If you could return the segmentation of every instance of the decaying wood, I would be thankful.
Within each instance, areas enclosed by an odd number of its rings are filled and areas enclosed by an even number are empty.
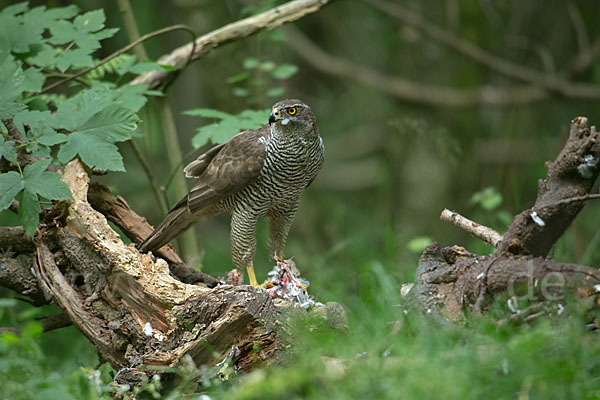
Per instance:
[[[600,150],[600,137],[594,126],[588,127],[587,117],[578,117],[572,121],[568,140],[555,161],[547,164],[548,174],[546,178],[538,182],[538,195],[533,207],[518,214],[510,226],[497,250],[498,255],[504,254],[546,256],[556,241],[561,236],[584,206],[585,201],[560,202],[563,200],[587,194],[591,189],[599,174]]]
[[[91,207],[87,199],[89,178],[79,160],[74,160],[65,167],[63,178],[71,190],[74,200],[68,202],[64,224],[38,237],[35,261],[35,270],[39,285],[61,307],[68,318],[96,346],[100,359],[110,362],[116,368],[134,367],[140,365],[154,365],[175,366],[184,355],[190,355],[198,365],[214,362],[215,358],[224,357],[234,344],[239,350],[235,362],[248,367],[257,361],[274,359],[279,346],[273,320],[280,314],[264,289],[243,286],[237,287],[222,285],[212,289],[202,285],[186,284],[170,276],[167,262],[148,254],[140,254],[132,244],[126,245],[111,228],[103,215]],[[258,344],[262,351],[255,351]]]
[[[600,155],[600,139],[594,126],[588,127],[587,118],[579,117],[572,121],[568,140],[555,161],[547,164],[549,175],[538,183],[538,195],[533,207],[517,215],[499,243],[495,254],[488,256],[475,255],[458,246],[441,248],[435,243],[425,250],[420,259],[412,295],[427,312],[438,313],[452,320],[460,319],[464,312],[481,313],[494,295],[513,290],[520,285],[525,285],[530,296],[541,296],[543,300],[560,300],[568,288],[590,288],[600,283],[600,272],[595,268],[574,264],[556,262],[545,257],[555,243],[582,209],[586,200],[598,197],[588,194],[597,178]]]
[[[33,241],[25,232],[24,228],[20,226],[13,227],[0,227],[0,249],[16,254],[31,253],[35,248]]]
[[[91,183],[88,192],[88,200],[94,209],[100,212],[110,221],[119,227],[127,237],[135,243],[140,243],[153,232],[153,228],[144,217],[139,216],[122,197],[113,195],[106,186],[96,183]],[[220,281],[209,275],[196,270],[184,264],[184,263],[171,245],[167,245],[154,252],[154,253],[168,262],[171,273],[182,282],[192,284],[200,282],[204,283],[210,287],[214,286]]]
[[[25,236],[21,228],[4,228],[0,230],[0,239],[7,245],[5,254],[0,259],[0,285],[27,297],[34,306],[55,302],[65,313],[41,320],[44,331],[74,324],[95,346],[100,359],[125,372],[119,375],[118,382],[129,383],[144,372],[144,365],[178,366],[183,358],[189,356],[196,365],[214,364],[231,353],[235,369],[246,372],[260,363],[277,360],[282,346],[277,326],[281,326],[282,312],[294,307],[280,302],[276,306],[265,289],[246,286],[220,285],[212,288],[206,285],[218,280],[185,266],[171,247],[156,255],[169,259],[171,266],[162,258],[139,253],[133,244],[126,244],[107,222],[114,221],[133,241],[138,241],[152,231],[152,227],[129,207],[125,200],[112,194],[102,185],[90,185],[89,175],[79,160],[72,160],[64,169],[61,177],[71,190],[73,200],[58,203],[50,212],[46,213],[33,241]],[[328,303],[320,313],[337,328],[345,326],[345,314],[337,303]],[[4,332],[19,332],[18,328],[0,328]],[[32,258],[27,261],[26,254],[31,252]]]
[[[524,296],[531,296],[531,300],[536,299],[560,301],[564,299],[565,290],[577,288],[591,288],[600,282],[600,273],[597,269],[569,263],[563,263],[540,257],[511,257],[497,258],[473,254],[458,246],[442,248],[436,242],[426,248],[419,261],[414,287],[411,291],[418,304],[428,313],[440,314],[453,321],[459,320],[467,313],[481,311],[476,309],[478,300],[487,304],[493,296],[507,291]],[[479,297],[483,291],[485,296]],[[526,285],[524,290],[521,286]]]
[[[0,286],[13,290],[20,295],[24,296],[34,305],[38,306],[48,304],[50,298],[46,296],[39,286],[32,267],[31,262],[4,256],[0,256]]]

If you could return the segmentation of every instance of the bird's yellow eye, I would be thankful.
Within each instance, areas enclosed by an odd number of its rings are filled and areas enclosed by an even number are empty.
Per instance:
[[[296,108],[293,107],[288,109],[288,113],[291,115],[294,115],[296,112],[297,111]]]

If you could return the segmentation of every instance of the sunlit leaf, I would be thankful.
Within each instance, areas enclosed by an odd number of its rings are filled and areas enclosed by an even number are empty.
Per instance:
[[[283,64],[276,67],[271,73],[272,76],[277,79],[282,80],[288,79],[292,76],[298,72],[298,68],[296,65],[290,64]]]

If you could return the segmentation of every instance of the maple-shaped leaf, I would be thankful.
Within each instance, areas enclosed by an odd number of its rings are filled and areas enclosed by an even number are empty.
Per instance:
[[[20,101],[21,95],[25,90],[25,77],[23,72],[19,65],[14,60],[12,56],[4,57],[4,60],[0,61],[0,119],[9,118],[24,107]]]
[[[72,132],[67,137],[67,141],[62,144],[58,154],[58,159],[65,164],[79,154],[84,163],[91,167],[96,167],[109,170],[123,171],[124,167],[121,156],[113,143],[127,140],[131,138],[131,133],[137,129],[138,118],[134,112],[119,103],[115,103],[108,93],[99,89],[90,89],[82,92],[76,96],[60,104],[56,116],[55,123]]]
[[[66,184],[61,180],[61,176],[57,173],[48,171],[45,171],[50,163],[50,160],[40,160],[24,167],[23,174],[24,188],[49,200],[63,200],[72,199],[70,190]]]
[[[107,32],[101,31],[104,27],[105,17],[103,9],[92,11],[76,17],[72,22],[65,20],[58,21],[49,27],[51,35],[49,42],[53,44],[64,44],[74,42],[80,49],[84,49],[88,51],[98,49],[100,46],[99,40],[112,36],[117,31],[113,29]]]
[[[13,121],[15,125],[26,140],[28,150],[32,152],[34,156],[41,158],[45,158],[50,156],[50,146],[65,142],[67,139],[65,135],[55,131],[53,124],[54,118],[49,111],[37,111],[23,110],[14,116]],[[24,129],[26,124],[29,128],[28,130]]]
[[[23,171],[23,178],[17,172],[6,178],[7,187],[12,184],[11,192],[6,195],[16,197],[19,201],[19,210],[18,214],[21,220],[21,223],[29,236],[33,236],[37,227],[39,220],[39,214],[41,210],[39,202],[38,195],[51,200],[63,200],[72,199],[71,193],[67,185],[60,179],[60,175],[53,172],[45,171],[51,160],[41,160],[26,166]],[[5,200],[3,195],[0,199],[0,206],[3,206],[2,200],[7,201],[9,206],[13,199]],[[4,187],[1,180],[2,176],[9,174],[4,174],[0,176],[0,191]],[[20,184],[16,182],[17,177],[20,181]]]
[[[236,134],[243,130],[258,129],[268,121],[269,110],[246,110],[236,115],[232,115],[218,110],[202,108],[185,111],[183,114],[202,117],[221,120],[220,121],[207,125],[201,127],[196,130],[196,134],[192,139],[192,145],[196,148],[201,147],[209,141],[216,144],[223,143],[227,141]]]

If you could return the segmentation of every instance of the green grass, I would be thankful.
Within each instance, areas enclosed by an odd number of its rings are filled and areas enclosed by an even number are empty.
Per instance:
[[[399,294],[400,283],[379,262],[364,263],[362,274],[371,278],[351,302],[344,303],[349,321],[348,331],[335,330],[316,317],[296,318],[290,324],[291,336],[286,338],[293,345],[284,353],[282,362],[242,375],[230,374],[228,381],[222,381],[214,376],[214,367],[202,385],[186,384],[169,393],[171,399],[198,398],[200,392],[214,399],[344,399],[351,398],[394,399],[398,398],[491,399],[600,399],[600,336],[584,326],[592,318],[576,306],[568,306],[560,316],[541,318],[530,325],[499,324],[499,320],[510,315],[504,300],[497,300],[490,316],[479,319],[468,318],[458,325],[437,321],[410,307]],[[19,303],[8,313],[5,307],[4,319],[17,315],[15,323],[30,326],[22,336],[0,335],[0,398],[23,399],[80,399],[109,398],[110,367],[105,365],[96,373],[97,361],[87,340],[73,328],[42,335],[27,319],[34,315]],[[145,394],[137,398],[152,398],[155,383],[146,386]],[[181,368],[182,376],[196,376],[198,369]]]
[[[576,308],[569,308],[567,313],[555,318],[542,320],[532,325],[499,325],[496,320],[487,319],[469,320],[463,324],[440,323],[403,304],[397,295],[380,286],[379,295],[385,299],[376,305],[362,306],[349,310],[350,328],[347,333],[325,329],[310,331],[301,327],[306,321],[296,329],[295,346],[287,355],[284,363],[255,371],[236,380],[231,387],[212,386],[215,396],[230,399],[288,398],[293,399],[339,399],[354,398],[393,399],[397,398],[492,399],[553,399],[600,399],[600,346],[598,334],[585,328],[585,318]]]

